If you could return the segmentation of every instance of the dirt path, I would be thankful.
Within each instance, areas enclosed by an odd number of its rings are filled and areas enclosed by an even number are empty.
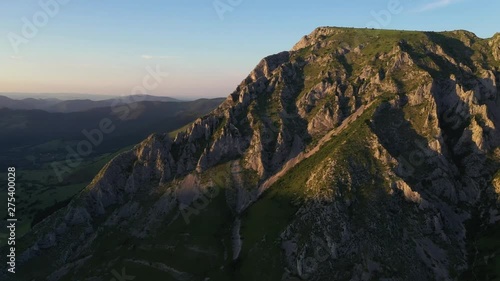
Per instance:
[[[234,161],[232,162],[231,163],[231,172],[232,180],[234,185],[234,189],[236,194],[235,210],[239,215],[244,208],[245,203],[244,200],[244,184],[242,176],[242,169],[240,163],[240,161]]]
[[[231,164],[231,174],[233,182],[235,186],[234,187],[236,194],[236,210],[237,216],[233,222],[231,239],[232,241],[232,246],[233,260],[236,260],[239,256],[242,246],[242,242],[240,233],[241,227],[241,221],[239,217],[240,212],[243,210],[243,201],[242,194],[244,186],[243,181],[242,174],[241,176],[242,169],[239,161],[233,161]]]

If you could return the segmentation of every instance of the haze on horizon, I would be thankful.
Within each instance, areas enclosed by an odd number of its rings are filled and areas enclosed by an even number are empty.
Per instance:
[[[228,95],[248,74],[261,59],[268,55],[289,49],[304,35],[308,34],[318,26],[377,27],[386,29],[427,30],[435,31],[465,29],[473,32],[480,37],[487,38],[500,31],[498,20],[500,2],[481,0],[379,0],[329,1],[323,0],[307,3],[301,1],[227,0],[208,0],[195,3],[189,1],[153,0],[146,3],[128,0],[92,1],[70,0],[0,1],[0,35],[0,92],[45,93],[84,93],[114,95],[138,94],[134,91],[150,73],[146,67],[161,69],[161,73],[169,73],[158,82],[153,84],[147,94],[178,97],[219,97]],[[22,33],[30,23],[36,27],[29,33]],[[48,3],[49,10],[39,3]]]

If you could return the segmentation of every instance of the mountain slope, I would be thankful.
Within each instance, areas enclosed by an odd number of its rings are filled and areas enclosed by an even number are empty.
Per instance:
[[[223,104],[207,116],[197,120],[188,130],[171,139],[166,135],[153,135],[132,150],[114,158],[68,207],[45,220],[23,239],[22,277],[30,280],[108,280],[123,270],[139,279],[158,280],[469,280],[480,273],[493,280],[495,270],[477,270],[475,260],[482,260],[486,251],[493,264],[498,263],[498,248],[489,246],[479,251],[476,243],[499,222],[498,175],[500,160],[500,107],[498,101],[500,66],[498,35],[490,39],[481,39],[466,31],[438,33],[336,28],[323,27],[303,38],[292,50],[264,58]]]
[[[36,110],[22,110],[0,109],[0,167],[17,167],[16,179],[20,184],[16,207],[19,222],[16,231],[17,236],[21,236],[40,220],[66,204],[68,200],[85,188],[91,181],[99,170],[118,152],[128,150],[152,133],[159,131],[172,131],[182,127],[209,113],[225,99],[204,99],[190,102],[139,102],[113,108],[101,108],[83,112],[67,113],[52,113]],[[102,121],[111,123],[112,131],[101,131]],[[3,245],[7,236],[0,232],[0,245]],[[7,200],[7,192],[1,192],[0,200]],[[0,215],[3,219],[7,214],[7,209],[1,209]]]

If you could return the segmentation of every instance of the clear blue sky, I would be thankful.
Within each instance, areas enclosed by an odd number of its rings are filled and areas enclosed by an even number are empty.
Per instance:
[[[289,49],[303,36],[319,26],[367,27],[377,21],[374,12],[389,11],[388,6],[392,1],[399,2],[396,13],[392,12],[390,20],[378,20],[381,27],[389,29],[440,30],[466,29],[474,32],[481,37],[490,37],[496,32],[500,32],[499,16],[500,1],[484,0],[366,0],[337,1],[247,0],[69,0],[43,24],[43,10],[37,0],[1,0],[0,5],[0,92],[60,92],[110,94],[129,94],[147,75],[146,67],[160,65],[163,72],[170,74],[150,92],[157,95],[184,96],[227,96],[264,56]],[[23,36],[24,17],[32,23],[34,14],[39,16],[35,34],[32,38],[12,36]],[[18,47],[17,53],[12,46],[13,37]],[[218,13],[214,3],[221,9]],[[41,0],[46,2],[63,0]]]

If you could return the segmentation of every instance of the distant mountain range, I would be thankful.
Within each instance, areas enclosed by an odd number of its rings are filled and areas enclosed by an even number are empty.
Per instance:
[[[113,106],[117,106],[121,104],[127,104],[137,102],[149,101],[162,102],[179,102],[180,100],[174,98],[146,95],[135,95],[112,98],[110,99],[98,100],[90,99],[94,96],[90,96],[85,99],[64,100],[57,98],[33,98],[15,99],[5,96],[0,95],[0,108],[4,108],[28,110],[43,110],[49,112],[53,112],[64,113],[85,111],[93,109]]]
[[[113,99],[119,97],[119,95],[110,95],[112,94],[104,95],[98,94],[76,93],[33,93],[11,92],[0,92],[0,96],[5,96],[16,100],[32,98],[37,99],[52,99],[67,100],[88,99],[97,101],[109,99]]]
[[[11,164],[23,165],[25,161],[17,148],[24,147],[23,151],[27,151],[32,147],[56,140],[62,140],[66,143],[76,144],[79,140],[83,139],[82,130],[90,130],[98,128],[101,121],[106,118],[111,120],[116,129],[112,134],[107,135],[103,143],[95,148],[95,152],[111,152],[126,146],[134,144],[154,132],[169,132],[179,128],[210,112],[221,103],[224,99],[202,99],[197,101],[185,102],[175,102],[145,101],[125,104],[115,107],[111,107],[111,100],[97,102],[89,101],[70,101],[62,102],[48,106],[50,100],[37,100],[39,108],[46,104],[45,110],[33,109],[12,109],[16,104],[8,105],[12,108],[0,108],[0,163],[7,161]],[[51,153],[53,160],[65,157],[64,145]],[[30,100],[23,100],[27,108]],[[146,97],[151,100],[157,97]]]

